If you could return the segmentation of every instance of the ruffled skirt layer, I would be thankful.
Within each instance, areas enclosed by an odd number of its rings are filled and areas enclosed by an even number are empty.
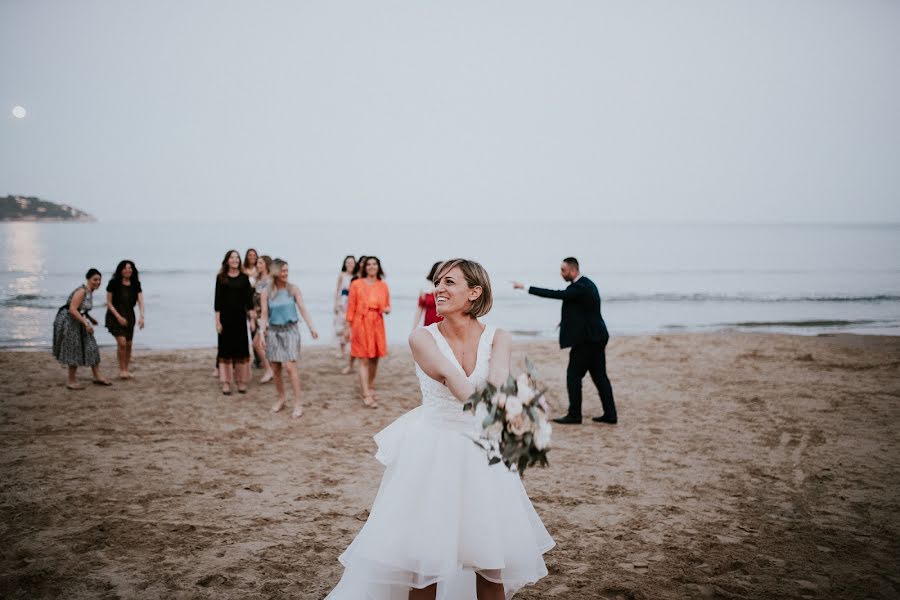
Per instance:
[[[346,569],[341,580],[326,600],[407,600],[409,588],[422,588],[437,583],[437,600],[475,600],[476,573],[503,585],[507,600],[524,585],[534,582],[548,573],[542,555],[555,545],[529,501],[519,476],[500,465],[488,466],[485,454],[464,433],[459,423],[446,426],[429,418],[427,410],[420,407],[403,416],[375,437],[378,447],[376,458],[388,466],[366,524],[339,559]]]

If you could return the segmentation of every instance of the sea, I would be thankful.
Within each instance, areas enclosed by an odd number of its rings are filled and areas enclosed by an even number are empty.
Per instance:
[[[142,223],[0,223],[0,348],[45,350],[51,346],[53,317],[91,266],[104,273],[104,288],[94,293],[98,343],[112,346],[114,340],[103,327],[105,284],[120,259],[134,260],[139,270],[147,308],[146,328],[135,335],[135,347],[153,349],[215,347],[213,292],[216,273],[227,249],[253,249],[289,261],[292,279],[300,288],[320,337],[314,342],[303,328],[303,344],[335,345],[332,307],[338,272],[345,255],[375,254],[381,259],[392,296],[392,313],[385,318],[389,344],[404,344],[413,326],[418,295],[427,285],[425,276],[434,261],[460,256],[479,260],[491,274],[494,306],[484,320],[509,330],[518,339],[555,340],[560,316],[560,303],[513,290],[512,281],[561,290],[565,285],[559,275],[560,259],[574,255],[600,290],[604,317],[613,336],[732,330],[814,335],[840,333],[900,335],[900,224],[760,224],[587,222],[574,217],[566,222],[444,222],[437,218],[431,223],[352,222]]]

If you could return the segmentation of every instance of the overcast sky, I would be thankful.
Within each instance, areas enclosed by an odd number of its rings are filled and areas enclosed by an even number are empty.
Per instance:
[[[440,217],[543,220],[575,215],[584,220],[839,221],[900,221],[900,2],[892,0],[526,1],[322,0],[314,2],[3,0],[0,4],[0,192],[35,196],[80,207],[105,220],[326,220],[371,218],[434,221]],[[28,109],[24,120],[11,115],[16,104]]]

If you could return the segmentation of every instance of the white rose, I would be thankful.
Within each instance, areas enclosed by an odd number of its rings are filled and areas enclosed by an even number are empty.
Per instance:
[[[484,430],[484,435],[493,442],[497,442],[501,439],[503,428],[503,424],[499,421],[495,421],[491,426]]]
[[[527,404],[532,400],[535,395],[534,390],[530,387],[530,383],[527,374],[522,373],[518,376],[516,381],[517,383],[517,397],[521,400],[523,404]]]
[[[506,393],[498,392],[492,400],[498,407],[502,409],[505,407],[507,399]]]
[[[539,423],[534,435],[533,442],[535,447],[539,450],[546,449],[550,445],[552,429],[550,424],[544,421]]]
[[[512,421],[516,417],[522,414],[523,405],[519,397],[515,396],[508,396],[505,403],[506,417],[507,421]]]

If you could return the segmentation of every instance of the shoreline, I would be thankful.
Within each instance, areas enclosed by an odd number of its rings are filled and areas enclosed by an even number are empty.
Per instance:
[[[708,331],[676,331],[618,334],[610,337],[610,343],[620,339],[635,339],[657,337],[734,335],[763,336],[782,336],[813,339],[818,338],[851,337],[885,339],[900,338],[900,333],[890,330],[883,333],[864,333],[852,331],[805,333],[769,331],[752,331],[730,328]],[[214,350],[215,346],[156,347],[134,344],[134,353],[148,354],[172,352],[196,352]],[[52,350],[52,345],[43,345],[39,346],[0,346],[0,353],[23,353],[28,354],[44,352]],[[557,338],[542,338],[523,336],[513,336],[513,346],[550,343],[559,345]],[[310,341],[304,338],[303,343],[303,350],[321,349],[326,351],[334,348],[335,344]],[[408,348],[406,344],[393,342],[387,345],[389,352],[404,351]],[[99,348],[108,350],[116,348],[115,343],[102,343],[98,342]]]

